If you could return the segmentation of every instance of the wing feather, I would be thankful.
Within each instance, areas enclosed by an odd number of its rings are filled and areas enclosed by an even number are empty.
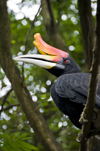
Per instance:
[[[68,98],[72,101],[78,103],[80,103],[85,104],[87,99],[88,89],[88,85],[89,81],[90,73],[76,73],[72,74],[67,74],[60,76],[57,80],[55,84],[55,88],[58,95],[63,98]],[[96,97],[96,106],[100,107],[100,83],[99,81],[98,89]]]

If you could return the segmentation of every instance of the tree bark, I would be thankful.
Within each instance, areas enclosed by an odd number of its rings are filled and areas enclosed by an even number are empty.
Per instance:
[[[83,45],[84,49],[85,59],[86,69],[87,73],[90,69],[92,61],[92,52],[94,48],[95,34],[94,22],[92,14],[91,1],[92,0],[78,0],[78,7],[79,11],[80,21],[82,32]]]
[[[95,103],[97,91],[99,78],[98,77],[99,72],[100,60],[100,1],[98,0],[97,1],[97,8],[96,23],[96,40],[95,47],[93,55],[93,59],[92,63],[91,74],[90,78],[89,87],[88,93],[87,102],[86,104],[83,112],[84,118],[88,120],[88,122],[83,125],[82,128],[82,135],[80,147],[80,151],[84,151],[87,150],[87,141],[86,139],[89,133],[90,128],[92,119],[92,115]],[[95,148],[97,151],[96,147],[95,145]]]
[[[68,49],[60,34],[56,23],[54,18],[53,11],[51,5],[50,0],[41,0],[42,12],[43,20],[46,30],[47,33],[54,47],[55,46],[57,48],[64,50],[62,51],[67,51],[68,53]]]
[[[16,96],[22,109],[25,114],[30,125],[34,130],[38,139],[41,143],[45,149],[45,150],[50,151],[62,151],[62,149],[58,142],[56,140],[54,136],[48,127],[47,123],[46,122],[43,117],[39,111],[37,106],[36,105],[32,100],[31,96],[25,84],[24,82],[23,84],[21,77],[20,78],[20,73],[13,60],[12,61],[11,48],[10,29],[9,21],[6,4],[6,0],[0,0],[0,64],[11,83]]]
[[[100,151],[100,139],[98,140],[94,135],[93,137],[89,139],[89,148],[88,146],[89,150],[90,151]]]

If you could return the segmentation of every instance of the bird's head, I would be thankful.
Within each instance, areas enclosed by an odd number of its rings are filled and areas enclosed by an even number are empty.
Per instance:
[[[35,39],[33,42],[36,47],[42,55],[38,54],[32,54],[22,55],[14,58],[14,60],[20,61],[33,64],[43,68],[47,70],[54,75],[58,77],[59,76],[66,73],[70,73],[81,72],[81,68],[71,59],[68,53],[61,50],[53,47],[44,42],[39,33],[37,33],[34,35],[34,39]]]

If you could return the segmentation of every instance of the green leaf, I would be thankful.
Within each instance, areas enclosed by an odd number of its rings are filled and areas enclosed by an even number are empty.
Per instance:
[[[24,133],[20,135],[15,139],[18,140],[24,140],[30,138],[26,136],[29,134],[26,133]]]
[[[18,143],[23,145],[25,147],[29,149],[38,150],[37,147],[34,146],[30,144],[23,141],[19,141]]]
[[[13,148],[12,148],[11,144],[12,142],[5,141],[4,144],[5,148],[9,149],[7,150],[9,151],[13,151],[15,149]]]
[[[21,150],[21,146],[17,145],[19,144],[14,141],[10,142],[9,143],[11,147],[12,147],[14,151],[20,151]]]
[[[1,147],[2,151],[8,151],[8,148],[5,146],[1,146],[0,149]]]
[[[2,138],[1,144],[3,145],[1,146],[0,147],[0,148],[4,150],[5,151],[6,151],[7,148],[9,151],[23,151],[21,150],[27,151],[31,151],[32,149],[37,151],[38,150],[37,147],[34,146],[24,141],[25,140],[27,140],[31,137],[27,137],[28,134],[26,133],[20,134],[20,132],[14,133],[9,134],[8,132],[4,132],[3,134],[0,134],[1,137],[2,135],[1,139]]]
[[[20,142],[14,141],[13,144],[14,149],[17,149],[13,151],[20,151],[25,150],[25,147],[21,144],[18,143]]]

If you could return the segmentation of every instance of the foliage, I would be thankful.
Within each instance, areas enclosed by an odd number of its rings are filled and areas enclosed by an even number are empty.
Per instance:
[[[24,133],[20,135],[20,132],[13,133],[3,132],[5,133],[1,133],[0,136],[0,149],[2,149],[4,151],[9,151],[7,150],[14,151],[12,150],[19,151],[23,151],[21,150],[26,151],[31,151],[32,150],[37,151],[38,149],[34,146],[24,141],[29,139],[28,135],[27,137],[27,133]]]

